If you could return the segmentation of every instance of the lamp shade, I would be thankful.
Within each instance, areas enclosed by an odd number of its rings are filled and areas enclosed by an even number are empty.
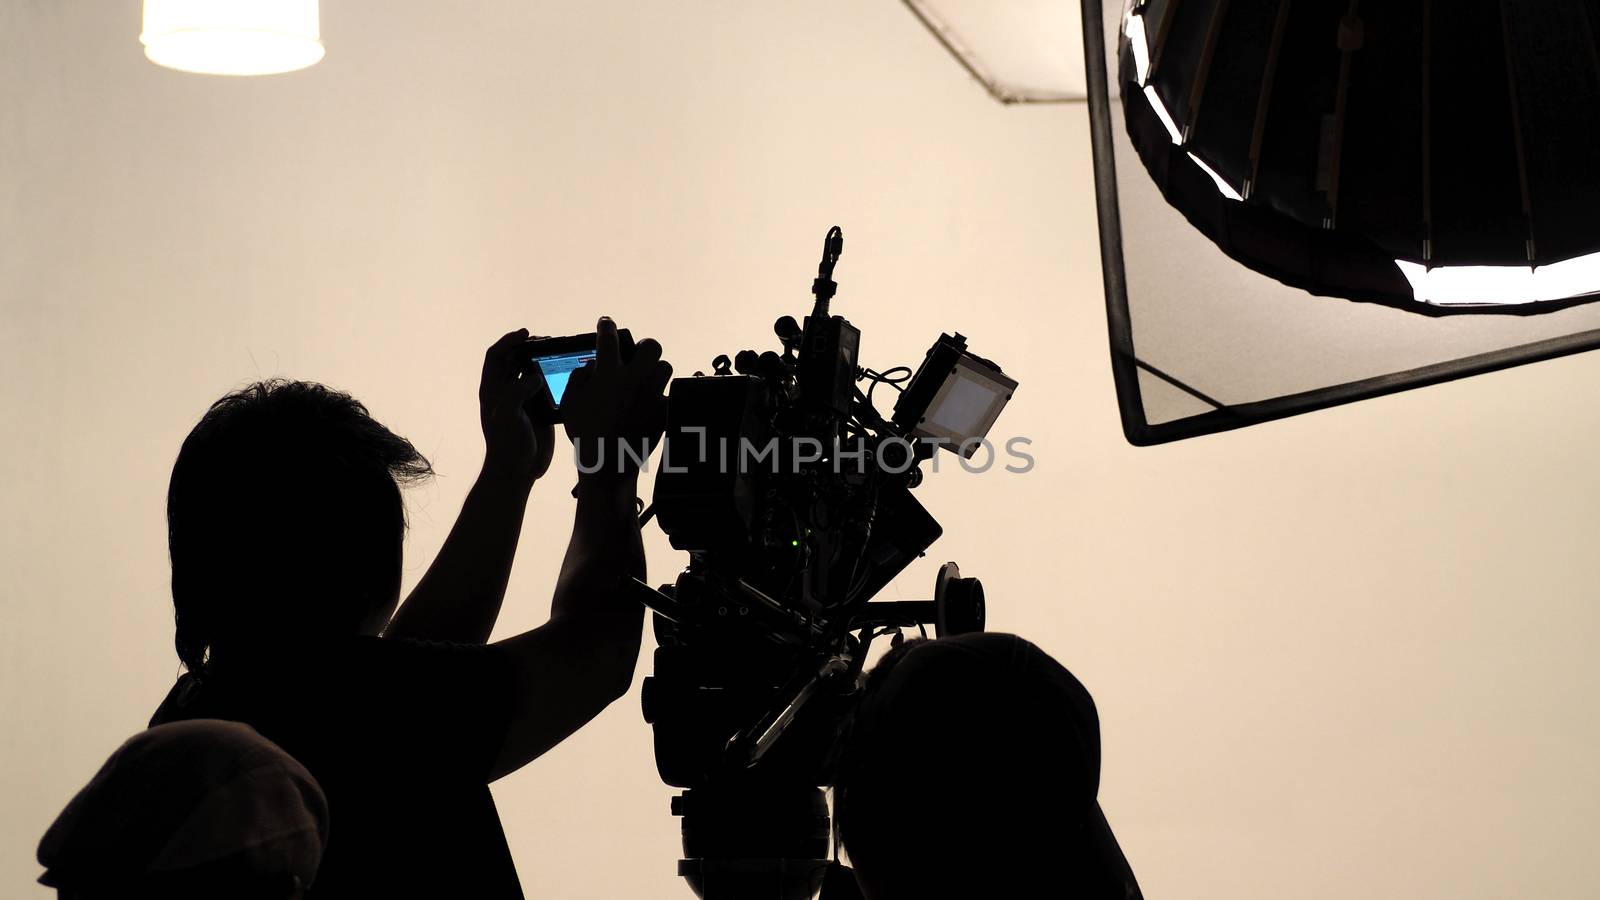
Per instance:
[[[305,68],[318,62],[326,52],[320,39],[319,0],[145,0],[141,41],[149,60],[163,66],[189,72],[228,75],[253,75],[276,74]]]
[[[1533,10],[1522,3],[1360,2],[1333,0],[1083,0],[1088,96],[1112,367],[1124,434],[1140,446],[1189,438],[1600,347],[1600,281],[1593,278],[1600,241],[1600,172],[1584,142],[1600,132],[1600,81],[1593,26],[1600,23],[1598,0],[1547,0]]]

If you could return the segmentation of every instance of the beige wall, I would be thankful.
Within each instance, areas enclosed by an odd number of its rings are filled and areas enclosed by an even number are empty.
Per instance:
[[[1594,594],[1600,356],[1569,359],[1176,446],[1136,451],[1120,439],[1107,363],[1083,108],[1000,108],[893,2],[325,2],[326,62],[299,74],[243,81],[180,75],[142,61],[134,0],[14,0],[0,5],[0,445],[6,514],[0,518],[0,894],[31,897],[32,846],[51,816],[119,741],[140,726],[173,677],[163,519],[165,479],[180,440],[211,398],[246,380],[280,373],[348,388],[434,460],[442,477],[410,496],[409,585],[441,542],[480,459],[473,393],[480,350],[503,330],[582,331],[601,310],[660,340],[682,373],[720,352],[768,345],[775,316],[802,313],[823,230],[838,222],[848,235],[836,308],[864,328],[868,364],[914,362],[939,329],[960,329],[1024,384],[996,434],[1032,436],[1039,467],[1029,475],[942,473],[920,489],[947,537],[888,593],[924,595],[938,561],[956,559],[988,584],[993,627],[1029,634],[1075,669],[1100,699],[1107,745],[1102,802],[1152,898],[1591,897],[1600,864],[1590,845],[1600,820]],[[632,696],[495,791],[530,897],[688,897],[673,874],[677,835]],[[541,621],[571,509],[564,475],[538,487],[500,634]],[[649,538],[653,573],[666,581],[681,560],[657,532]]]

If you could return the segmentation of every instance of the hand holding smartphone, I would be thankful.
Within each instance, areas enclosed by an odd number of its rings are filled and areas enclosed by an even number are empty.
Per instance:
[[[587,334],[563,337],[534,338],[526,341],[519,351],[522,362],[530,372],[539,372],[548,387],[549,403],[546,409],[528,411],[538,422],[561,422],[561,405],[571,374],[597,357],[597,334],[592,332]],[[620,359],[625,364],[633,358],[634,344],[629,329],[619,329],[618,336]]]

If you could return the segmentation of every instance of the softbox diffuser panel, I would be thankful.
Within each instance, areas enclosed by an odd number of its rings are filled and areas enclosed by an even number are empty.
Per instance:
[[[1125,435],[1135,445],[1148,445],[1231,429],[1339,404],[1600,347],[1600,304],[1588,302],[1472,314],[1441,314],[1420,300],[1390,304],[1317,295],[1241,264],[1177,209],[1162,189],[1215,192],[1216,204],[1240,204],[1222,194],[1226,186],[1188,155],[1186,146],[1173,144],[1165,185],[1158,183],[1134,148],[1122,104],[1148,104],[1146,96],[1122,97],[1117,43],[1131,0],[1085,0],[1083,7],[1089,105],[1112,362]],[[1134,120],[1147,120],[1148,108],[1140,106]]]

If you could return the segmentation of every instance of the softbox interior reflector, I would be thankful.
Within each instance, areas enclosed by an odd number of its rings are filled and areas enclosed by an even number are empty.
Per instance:
[[[1205,233],[1174,205],[1182,193],[1195,213],[1198,184],[1224,210],[1239,201],[1241,179],[1208,167],[1183,142],[1183,104],[1192,91],[1163,103],[1175,108],[1156,111],[1147,86],[1125,76],[1149,60],[1119,59],[1119,40],[1133,0],[1083,0],[1087,84],[1112,362],[1125,435],[1135,445],[1148,445],[1221,431],[1600,346],[1600,303],[1574,302],[1495,310],[1448,310],[1428,302],[1427,291],[1449,292],[1453,280],[1478,288],[1502,274],[1517,278],[1502,290],[1539,292],[1568,275],[1557,263],[1533,269],[1434,268],[1419,285],[1415,300],[1387,303],[1314,294],[1241,264],[1227,234]],[[1135,149],[1123,103],[1137,104],[1134,132],[1172,116],[1171,152],[1159,183]],[[1234,16],[1253,9],[1266,17],[1262,32],[1270,35],[1275,2],[1235,3]],[[1390,292],[1410,278],[1399,263],[1382,289]],[[1229,7],[1215,0],[1180,4],[1191,11]],[[1158,22],[1165,11],[1143,8],[1139,27]],[[1336,14],[1327,40],[1338,41]],[[1395,160],[1397,170],[1415,168],[1405,159]],[[1230,211],[1213,221],[1240,221]],[[1147,7],[1181,6],[1153,1]]]

